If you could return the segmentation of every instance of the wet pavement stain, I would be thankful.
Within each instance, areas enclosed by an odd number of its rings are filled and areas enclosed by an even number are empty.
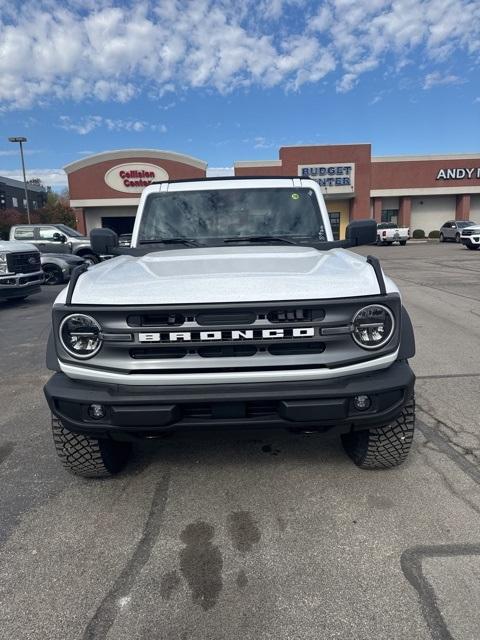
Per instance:
[[[287,527],[287,523],[285,519],[283,517],[279,516],[277,516],[277,522],[280,532],[284,532],[285,531]]]
[[[238,573],[236,580],[237,588],[242,589],[246,587],[248,583],[248,579],[246,574],[244,570],[240,570]]]
[[[10,455],[13,451],[15,446],[15,443],[8,441],[7,442],[0,446],[0,464],[6,460]]]
[[[383,509],[389,509],[395,506],[394,502],[386,496],[378,495],[369,495],[367,498],[368,505],[372,508]]]
[[[263,446],[262,446],[261,450],[265,453],[269,453],[274,456],[276,456],[282,451],[279,449],[277,449],[268,444]]]
[[[251,551],[254,544],[258,543],[261,538],[261,533],[256,523],[249,512],[245,511],[241,511],[231,513],[228,518],[228,532],[234,546],[238,551],[244,552]]]
[[[180,585],[181,581],[179,576],[177,572],[174,570],[163,575],[162,577],[160,587],[160,593],[161,597],[165,600],[169,600],[174,592]]]
[[[223,558],[217,546],[212,543],[214,535],[214,527],[204,521],[198,521],[188,525],[181,533],[180,538],[186,546],[180,553],[180,569],[190,588],[193,602],[199,604],[205,611],[214,607],[217,601],[223,585],[222,580]]]

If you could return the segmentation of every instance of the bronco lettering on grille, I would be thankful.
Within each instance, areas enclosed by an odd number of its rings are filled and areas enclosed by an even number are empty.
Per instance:
[[[139,342],[185,342],[198,341],[202,342],[213,341],[232,341],[278,339],[305,338],[311,338],[315,336],[315,327],[298,327],[295,328],[232,330],[195,331],[159,332],[139,333],[138,338]]]

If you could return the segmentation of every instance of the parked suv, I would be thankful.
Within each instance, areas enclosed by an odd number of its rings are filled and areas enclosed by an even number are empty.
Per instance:
[[[18,242],[0,241],[0,299],[22,299],[32,294],[39,292],[44,281],[44,275],[41,266],[40,257],[40,253],[37,248],[27,243],[23,244]]]
[[[462,229],[477,224],[472,221],[452,220],[443,224],[440,230],[439,238],[440,242],[450,241],[454,241],[460,244],[461,238]]]
[[[79,232],[63,224],[36,224],[32,225],[21,225],[12,227],[10,231],[10,240],[32,243],[39,249],[41,253],[67,253],[79,256],[91,264],[99,263],[99,258],[92,249],[89,238],[81,235]]]
[[[334,241],[328,214],[319,185],[313,179],[295,178],[208,179],[164,182],[148,186],[142,193],[130,247],[120,248],[117,234],[106,228],[91,231],[92,246],[97,254],[118,256],[89,268],[80,267],[54,302],[52,331],[47,348],[47,367],[55,372],[44,388],[52,415],[53,438],[58,455],[67,469],[84,476],[107,476],[120,470],[129,456],[129,440],[154,437],[171,430],[250,427],[261,428],[283,427],[293,431],[336,431],[355,464],[366,469],[394,467],[405,460],[412,444],[415,416],[414,375],[407,361],[415,352],[413,329],[396,284],[382,272],[378,259],[344,250],[348,247],[376,243],[375,220],[354,221],[348,226],[345,241]]]

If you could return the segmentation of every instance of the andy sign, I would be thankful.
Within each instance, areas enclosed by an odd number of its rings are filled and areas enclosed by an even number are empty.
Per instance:
[[[437,175],[436,180],[452,180],[475,179],[480,179],[480,167],[475,167],[473,168],[454,168],[440,169]]]

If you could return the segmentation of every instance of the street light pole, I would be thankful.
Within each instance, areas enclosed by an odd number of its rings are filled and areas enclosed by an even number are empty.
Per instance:
[[[24,157],[23,150],[23,143],[28,141],[26,137],[8,137],[9,141],[12,142],[19,143],[20,149],[22,167],[23,175],[24,186],[27,215],[28,225],[31,221],[30,216],[30,209],[29,205],[27,184],[26,177]]]

